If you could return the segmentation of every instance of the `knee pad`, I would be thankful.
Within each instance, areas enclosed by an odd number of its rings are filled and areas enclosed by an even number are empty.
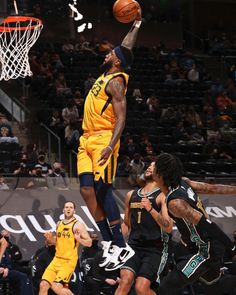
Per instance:
[[[80,175],[79,174],[80,187],[94,187],[94,178],[93,173],[84,173]]]

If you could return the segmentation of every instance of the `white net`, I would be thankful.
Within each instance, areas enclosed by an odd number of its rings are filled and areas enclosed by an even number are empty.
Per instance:
[[[19,78],[19,77],[23,78],[27,76],[31,76],[32,74],[30,67],[28,55],[31,48],[37,40],[40,34],[43,27],[42,23],[40,20],[33,18],[29,18],[11,17],[10,21],[5,20],[0,29],[0,55],[1,71],[0,80],[7,80]],[[14,18],[14,23],[12,20]]]

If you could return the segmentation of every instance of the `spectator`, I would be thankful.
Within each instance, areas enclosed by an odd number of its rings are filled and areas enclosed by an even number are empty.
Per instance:
[[[0,190],[9,190],[9,187],[5,182],[4,176],[0,175]]]
[[[154,114],[158,115],[160,111],[160,108],[159,101],[155,94],[153,94],[147,99],[146,103],[148,107],[149,112]]]
[[[13,137],[11,137],[9,133],[9,128],[7,127],[1,127],[0,132],[0,143],[6,142],[9,143],[18,143],[18,138],[16,137],[11,136]]]
[[[9,121],[7,119],[6,115],[5,115],[1,113],[0,114],[0,129],[3,127],[5,127],[9,129],[8,133],[10,137],[11,135],[11,137],[13,136],[12,131],[11,125]]]
[[[48,177],[52,178],[52,181],[53,187],[61,188],[67,188],[68,186],[67,180],[66,179],[66,175],[64,171],[62,171],[62,164],[59,162],[54,162],[53,164],[53,168],[52,173],[48,174]],[[48,180],[49,182],[49,179]]]
[[[188,134],[184,126],[182,121],[181,121],[177,122],[177,123],[176,127],[174,127],[172,135],[175,142],[180,143],[186,142],[187,141],[189,137],[188,138]]]
[[[26,152],[28,159],[28,164],[32,169],[38,161],[38,148],[36,144],[35,143],[33,143],[28,144],[26,148]]]
[[[103,251],[99,251],[94,257],[93,259],[87,260],[87,264],[86,262],[84,268],[88,270],[89,268],[89,271],[85,271],[85,275],[84,277],[86,289],[89,290],[89,295],[97,295],[101,294],[103,287],[109,287],[111,294],[114,294],[119,282],[119,272],[118,270],[112,271],[105,271],[104,267],[100,267],[99,264],[103,259],[102,254],[103,256]]]
[[[117,167],[117,177],[128,177],[129,173],[130,165],[130,158],[128,156],[124,155],[119,159],[119,161]]]
[[[131,160],[130,165],[129,176],[128,180],[131,186],[136,186],[140,184],[140,177],[143,173],[144,172],[145,164],[142,159],[139,153],[135,153],[134,156],[133,160]]]
[[[22,295],[31,295],[30,285],[29,284],[29,280],[26,274],[16,270],[12,269],[12,265],[8,249],[6,249],[4,253],[3,257],[1,261],[0,274],[2,274],[2,277],[8,279],[12,289],[15,283],[17,286],[16,290],[15,288],[15,294],[19,289],[19,294]]]
[[[173,107],[171,106],[169,107],[165,108],[167,109],[162,109],[162,111],[160,119],[160,123],[164,125],[165,126],[171,126],[175,124],[176,122],[176,113]]]
[[[70,119],[69,123],[70,124],[66,126],[65,131],[65,137],[66,143],[69,149],[71,149],[77,152],[78,151],[79,141],[80,135],[78,122],[73,119]]]
[[[75,93],[74,98],[74,102],[78,110],[79,115],[79,119],[80,121],[80,117],[84,116],[83,115],[84,99],[80,91],[78,89]]]
[[[196,83],[194,82],[199,82],[200,78],[200,74],[198,69],[197,68],[195,62],[192,66],[192,68],[188,71],[187,76],[188,81],[192,82]]]
[[[61,137],[62,137],[64,132],[64,128],[65,128],[59,111],[57,110],[53,110],[52,117],[51,115],[51,120],[49,124],[52,130],[53,130]]]
[[[36,164],[32,171],[31,176],[33,177],[42,178],[46,176],[46,174],[43,175],[43,168],[40,164]]]
[[[218,160],[219,150],[220,149],[218,139],[214,137],[210,137],[206,144],[204,145],[203,150],[203,157],[204,155],[207,159]]]
[[[203,105],[202,121],[204,126],[208,128],[210,127],[211,123],[215,118],[215,114],[213,106],[209,103],[205,103],[204,107]]]
[[[89,73],[87,78],[84,83],[84,97],[86,97],[89,91],[93,85],[96,80],[92,75],[93,74]]]
[[[56,78],[55,84],[57,95],[58,96],[64,98],[66,98],[71,97],[72,93],[71,94],[71,90],[67,85],[65,78],[64,73],[60,72],[59,74],[58,72],[57,80]]]
[[[46,176],[47,174],[52,173],[52,168],[50,164],[46,162],[45,157],[46,159],[46,153],[42,151],[40,151],[38,155],[38,160],[37,164],[39,165],[37,168],[41,168],[42,170],[42,176]],[[36,166],[34,167],[36,168]]]
[[[148,155],[146,154],[151,154],[153,151],[153,147],[151,142],[150,141],[149,136],[145,133],[140,136],[139,145],[141,156],[145,157]]]
[[[22,258],[22,254],[20,249],[17,245],[12,243],[10,238],[11,238],[10,232],[4,229],[2,231],[1,229],[1,234],[5,239],[8,243],[7,250],[9,254],[11,260],[12,268],[16,270],[20,270],[20,266],[19,262],[20,262]]]
[[[151,142],[147,142],[146,144],[145,151],[145,156],[149,156],[153,154],[154,152],[154,150]]]
[[[132,95],[134,99],[133,106],[134,106],[134,110],[141,110],[142,112],[143,108],[143,104],[144,98],[143,100],[141,92],[139,88],[135,88],[133,91],[133,94]]]
[[[48,183],[47,185],[46,175],[48,174],[43,174],[43,168],[40,164],[36,164],[32,171],[31,176],[33,177],[32,181],[33,183],[32,187],[39,188],[44,189],[42,190],[48,189]]]
[[[62,47],[62,51],[65,53],[73,53],[74,49],[74,45],[72,43],[69,39],[66,39],[63,44]]]
[[[57,53],[53,53],[51,57],[51,64],[54,70],[55,68],[56,72],[64,68],[64,66],[62,62],[59,54]]]
[[[210,91],[212,96],[216,96],[224,92],[224,87],[220,81],[220,80],[218,77],[211,85]]]
[[[97,54],[92,46],[90,42],[88,42],[83,34],[80,34],[79,38],[79,42],[75,44],[75,50],[81,53],[90,53],[96,56]]]
[[[30,168],[25,165],[27,164],[21,163],[20,167],[16,170],[15,169],[14,173],[17,178],[16,179],[15,189],[29,189],[33,187],[34,185],[33,180],[30,178],[32,177],[30,173]]]
[[[125,148],[126,150],[125,152],[128,157],[132,159],[134,154],[139,152],[139,148],[137,144],[134,141],[132,137],[130,137],[129,139],[128,137],[127,143]]]
[[[226,92],[222,92],[224,93],[219,94],[216,99],[216,105],[219,111],[220,112],[228,114],[233,111],[233,109],[236,105],[236,103],[234,102],[228,97]]]
[[[61,123],[61,119],[60,114],[58,110],[54,110],[52,114],[50,125],[52,127],[56,129],[58,125],[59,126],[60,126],[62,122]]]
[[[188,127],[195,129],[203,128],[203,125],[200,116],[195,110],[193,106],[190,106],[187,110],[185,116],[185,120],[184,125],[185,123],[187,128]]]
[[[103,39],[100,43],[98,49],[100,55],[104,56],[110,52],[114,47],[114,45],[110,43],[107,39]]]
[[[79,115],[78,110],[73,99],[70,99],[67,104],[67,105],[62,111],[62,116],[64,123],[65,127],[66,126],[69,124],[70,120],[78,121],[79,119]]]
[[[188,138],[187,143],[190,144],[203,144],[205,141],[204,137],[203,137],[198,129],[194,128],[193,129],[189,129],[188,132]]]
[[[27,168],[25,167],[29,168],[28,170],[31,168],[28,162],[28,157],[26,153],[22,153],[21,156],[20,164],[18,168],[16,170],[15,169],[13,173],[17,175],[18,174],[19,174],[22,167]]]

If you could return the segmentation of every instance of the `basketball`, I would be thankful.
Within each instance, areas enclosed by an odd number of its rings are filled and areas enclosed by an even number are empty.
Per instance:
[[[114,16],[119,22],[124,23],[129,23],[135,20],[136,16],[137,18],[138,11],[140,8],[139,4],[137,1],[133,0],[118,0],[114,3],[113,8],[113,12]]]

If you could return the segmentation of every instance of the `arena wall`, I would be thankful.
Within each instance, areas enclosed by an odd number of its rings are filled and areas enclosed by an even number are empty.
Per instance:
[[[80,194],[78,189],[47,189],[42,187],[38,189],[24,190],[17,190],[1,191],[1,201],[0,218],[1,228],[5,228],[11,232],[13,238],[13,242],[19,245],[23,253],[24,259],[28,259],[34,254],[36,250],[44,245],[44,240],[43,233],[48,230],[55,230],[56,224],[62,213],[62,208],[65,201],[70,200],[75,202],[77,206],[76,210],[79,219],[85,223],[89,231],[99,231],[91,216]],[[228,196],[217,196],[210,195],[206,196],[202,196],[202,200],[211,219],[217,223],[231,238],[235,229],[236,219],[236,196],[226,195]],[[124,198],[128,190],[126,189],[115,190],[117,200],[122,214],[123,212]]]

